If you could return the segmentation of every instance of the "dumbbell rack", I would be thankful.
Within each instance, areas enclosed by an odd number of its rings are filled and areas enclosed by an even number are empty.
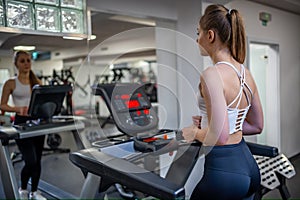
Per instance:
[[[286,199],[290,198],[290,195],[287,188],[286,183],[286,178],[290,179],[292,177],[296,174],[296,172],[293,166],[286,156],[282,154],[277,155],[279,156],[273,157],[269,157],[253,155],[259,167],[261,175],[261,188],[259,193],[255,199],[261,199],[262,196],[268,192],[275,189],[279,189],[282,199],[286,200]]]

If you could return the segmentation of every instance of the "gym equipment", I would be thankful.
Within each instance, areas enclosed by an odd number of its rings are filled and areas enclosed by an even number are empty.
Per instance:
[[[258,156],[256,155],[254,156],[258,164],[261,174],[261,186],[260,190],[256,195],[256,199],[261,199],[262,196],[272,190],[277,189],[278,189],[280,193],[283,200],[287,200],[291,197],[287,187],[286,184],[286,179],[288,179],[292,177],[296,174],[296,172],[293,166],[290,162],[286,157],[286,156],[282,154],[278,154],[278,155],[274,157]]]
[[[80,198],[93,198],[93,196],[84,196],[94,194],[98,191],[87,192],[92,186],[98,190],[94,183],[98,184],[101,191],[105,191],[110,186],[116,183],[134,190],[160,197],[164,199],[168,199],[182,196],[184,191],[183,187],[175,184],[147,169],[139,166],[132,162],[150,155],[155,152],[158,155],[176,149],[179,144],[174,142],[175,145],[170,145],[171,132],[165,131],[161,131],[157,129],[158,121],[157,115],[152,107],[150,102],[146,95],[143,87],[139,84],[116,83],[114,84],[104,84],[93,86],[93,91],[95,95],[101,95],[113,117],[117,127],[121,132],[125,133],[129,136],[129,140],[118,142],[115,138],[102,146],[100,152],[98,148],[85,149],[81,152],[70,153],[70,160],[76,165],[82,167],[82,170],[94,173],[101,176],[101,180],[87,176],[85,186],[82,190],[82,194]],[[148,153],[142,153],[136,149],[142,150]],[[163,138],[166,133],[168,138]],[[107,146],[110,143],[115,144]]]
[[[7,199],[19,199],[18,186],[8,147],[9,142],[10,140],[27,138],[37,136],[69,131],[71,131],[77,144],[81,149],[84,146],[81,142],[78,133],[79,130],[84,128],[84,123],[77,118],[72,116],[55,116],[60,112],[63,100],[66,94],[72,87],[63,85],[64,86],[37,86],[33,88],[28,114],[38,120],[29,121],[23,124],[14,125],[10,127],[4,127],[0,126],[0,137],[1,141],[0,146],[0,172],[3,185],[5,195]]]
[[[65,98],[67,93],[73,90],[70,85],[44,86],[35,85],[32,91],[30,104],[28,110],[28,115],[32,117],[38,119],[36,120],[29,121],[23,124],[15,125],[13,126],[18,129],[25,130],[30,129],[31,131],[35,129],[47,128],[53,126],[52,122],[52,116],[56,115],[61,113],[62,109],[62,103]],[[43,150],[48,152],[52,152],[67,153],[71,151],[68,149],[59,149],[58,147],[61,142],[61,138],[59,134],[54,133],[48,135],[47,139],[47,143],[50,148],[44,148]],[[17,159],[17,155],[21,155],[17,152],[12,153],[13,164],[17,162],[22,161],[22,158]],[[69,123],[66,119],[64,123]],[[70,123],[74,123],[71,120]]]
[[[129,136],[128,141],[117,142],[108,140],[96,148],[91,148],[78,151],[70,154],[69,157],[72,162],[83,170],[89,172],[83,189],[81,195],[83,199],[92,198],[95,191],[105,191],[111,186],[115,184],[119,187],[141,192],[142,193],[160,199],[183,199],[188,198],[200,177],[196,172],[201,171],[201,156],[199,156],[200,144],[194,144],[190,146],[181,140],[179,131],[175,131],[175,137],[168,134],[166,139],[157,128],[158,119],[149,101],[146,96],[142,85],[134,84],[117,83],[115,84],[104,84],[98,85],[93,88],[95,95],[101,95],[109,109],[119,130]],[[283,170],[283,179],[292,177],[296,173],[285,157],[278,153],[278,148],[251,143],[246,143],[256,158],[262,174],[261,190],[255,195],[255,199],[260,199],[266,192],[266,188],[272,189],[279,188],[284,199],[289,198],[289,194],[285,185],[285,181],[274,182],[273,180],[267,180],[271,172],[270,177],[275,177],[274,171]],[[177,153],[165,177],[161,177],[156,171],[134,162],[148,156],[155,156],[176,150]],[[123,195],[125,197],[130,196],[135,199],[131,192]],[[262,166],[262,163],[267,163],[267,165]],[[196,179],[192,181],[192,176]],[[123,190],[119,191],[122,195]]]
[[[256,143],[246,142],[255,159],[257,163],[260,170],[261,178],[261,185],[259,191],[255,195],[254,200],[258,200],[262,199],[263,195],[275,189],[279,190],[283,200],[286,200],[290,198],[290,194],[286,185],[286,179],[293,177],[296,173],[294,168],[290,162],[285,155],[279,153],[277,148],[265,145],[255,144]]]
[[[71,131],[74,137],[79,139],[77,131],[84,128],[84,124],[79,122],[74,123],[69,121],[65,123],[62,118],[62,122],[57,122],[53,123],[46,128],[42,126],[35,126],[32,131],[29,127],[24,128],[20,126],[18,127],[0,127],[0,137],[1,141],[0,148],[0,171],[2,182],[6,184],[3,185],[5,194],[7,199],[19,199],[18,186],[10,154],[8,147],[8,144],[10,140],[26,138],[32,137],[40,135],[45,135],[54,133]],[[78,139],[75,141],[79,141]]]

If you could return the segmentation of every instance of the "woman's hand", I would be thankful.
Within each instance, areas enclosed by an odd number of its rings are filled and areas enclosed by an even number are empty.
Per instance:
[[[194,125],[199,128],[201,128],[201,124],[202,116],[192,116],[192,120]]]
[[[196,138],[196,134],[197,136],[198,129],[201,129],[201,124],[202,116],[198,116],[198,115],[196,116],[192,116],[193,125],[192,125],[188,127],[186,127],[182,129],[182,135],[187,142],[193,142]]]
[[[28,107],[24,106],[25,107],[18,107],[18,109],[17,114],[21,116],[27,116],[28,114]]]
[[[182,131],[182,135],[187,142],[192,142],[196,139],[197,133],[199,129],[196,127],[198,126],[192,125],[191,126],[183,128]]]

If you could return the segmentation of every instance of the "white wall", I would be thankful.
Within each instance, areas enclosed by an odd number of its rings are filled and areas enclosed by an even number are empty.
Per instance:
[[[300,82],[300,44],[299,40],[300,32],[300,16],[261,5],[246,1],[241,1],[237,0],[230,3],[231,8],[237,8],[243,15],[248,37],[255,38],[261,41],[273,42],[279,44],[280,62],[280,101],[281,125],[280,123],[281,131],[281,151],[290,157],[300,152],[300,136],[299,132],[300,128],[299,117],[300,92],[299,88]],[[272,16],[272,21],[267,24],[267,26],[262,26],[262,25],[258,18],[260,12],[262,11],[269,12]]]
[[[0,68],[4,69],[8,69],[10,73],[11,76],[13,76],[15,71],[13,61],[13,57],[12,55],[10,56],[1,56],[0,61]]]
[[[63,61],[61,60],[47,60],[43,61],[33,61],[32,64],[32,69],[37,75],[37,73],[42,72],[42,74],[40,75],[47,76],[52,76],[53,72],[53,70],[55,70],[59,71],[63,69]]]

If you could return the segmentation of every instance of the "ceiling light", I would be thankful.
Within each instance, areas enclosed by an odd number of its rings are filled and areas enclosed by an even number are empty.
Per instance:
[[[91,35],[89,39],[87,40],[94,40],[98,37],[95,35]]]
[[[31,51],[35,50],[36,47],[34,46],[15,46],[13,49],[16,51],[21,51],[19,50],[26,51]]]
[[[69,36],[63,36],[63,39],[76,40],[83,40],[84,38],[83,37]]]

